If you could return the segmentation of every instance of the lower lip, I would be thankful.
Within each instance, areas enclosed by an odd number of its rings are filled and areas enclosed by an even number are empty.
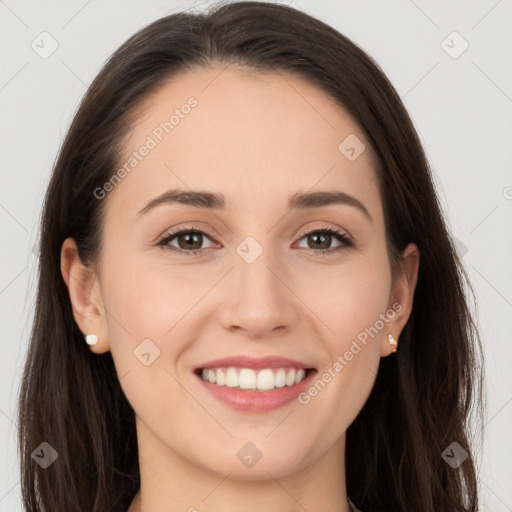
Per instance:
[[[194,374],[200,381],[203,386],[218,400],[236,410],[252,412],[265,412],[274,410],[280,408],[296,399],[300,393],[304,392],[310,385],[312,379],[317,371],[313,370],[299,383],[292,386],[286,386],[267,391],[257,391],[241,390],[224,386],[217,385],[204,380],[199,375]]]

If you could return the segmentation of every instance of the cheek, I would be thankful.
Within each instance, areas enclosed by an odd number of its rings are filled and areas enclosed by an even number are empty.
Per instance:
[[[181,305],[184,299],[175,291],[173,283],[168,283],[158,270],[146,265],[138,265],[125,256],[119,263],[104,267],[111,269],[105,276],[102,283],[104,304],[108,320],[108,333],[111,352],[122,387],[130,386],[130,382],[137,382],[137,389],[149,389],[155,386],[154,377],[162,378],[168,387],[170,376],[163,371],[182,349],[179,345],[179,339],[173,340],[177,343],[164,344],[172,335],[172,328],[183,314]],[[125,390],[128,397],[137,390]],[[161,390],[164,382],[158,384]]]
[[[115,266],[105,279],[105,307],[109,313],[108,327],[110,348],[120,382],[126,397],[139,416],[150,424],[154,422],[164,425],[176,424],[172,411],[190,406],[190,397],[177,382],[182,378],[175,365],[190,342],[190,321],[195,322],[193,307],[208,288],[205,283],[191,283],[189,277],[181,275],[176,271],[127,259]]]
[[[105,307],[115,312],[116,318],[122,326],[123,338],[129,337],[132,343],[136,343],[137,339],[152,336],[160,343],[172,336],[170,332],[181,320],[194,305],[209,286],[208,281],[200,280],[198,275],[191,272],[181,272],[178,265],[171,267],[133,260],[126,259],[122,265],[116,265],[115,269],[109,274],[105,287],[107,291]],[[108,326],[119,332],[119,325]]]
[[[337,426],[327,436],[331,442],[347,428],[360,411],[372,390],[380,359],[380,341],[387,332],[382,316],[386,317],[391,281],[388,267],[378,258],[372,261],[363,258],[335,272],[329,271],[330,279],[322,280],[323,285],[317,285],[315,294],[311,293],[311,301],[315,295],[317,303],[311,308],[323,312],[320,316],[333,333],[323,328],[321,338],[323,347],[328,355],[311,386],[300,398],[300,403],[309,409],[313,430],[320,429],[327,423]]]
[[[141,395],[142,390],[168,390],[170,381],[176,387],[171,375],[179,380],[186,378],[189,368],[183,364],[206,322],[215,311],[210,302],[211,297],[208,293],[226,271],[225,265],[213,268],[206,265],[200,271],[189,265],[158,261],[157,263],[141,256],[124,257],[122,263],[112,267],[105,280],[105,308],[111,313],[108,326],[110,347],[119,378],[130,373],[129,379],[138,383],[138,387],[130,392]],[[172,399],[188,401],[185,393],[182,398],[178,393]]]
[[[359,254],[352,256],[340,265],[320,267],[313,273],[304,271],[303,275],[310,275],[306,278],[300,278],[303,282],[301,294],[305,302],[318,316],[328,328],[322,336],[330,346],[329,352],[346,350],[347,345],[362,332],[371,327],[379,320],[381,314],[385,314],[388,304],[391,285],[391,276],[384,254],[382,258],[373,255],[363,256]]]
[[[362,333],[376,324],[382,314],[384,314],[387,307],[390,288],[390,282],[387,275],[378,268],[368,268],[362,273],[352,273],[345,278],[339,299],[336,326],[343,338],[342,342],[356,338]]]

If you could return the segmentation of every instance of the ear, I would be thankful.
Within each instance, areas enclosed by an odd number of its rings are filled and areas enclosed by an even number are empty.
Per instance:
[[[107,321],[102,299],[98,278],[94,272],[83,264],[79,256],[75,240],[68,237],[64,242],[61,249],[61,273],[68,289],[74,318],[79,328],[83,334],[96,334],[98,338],[97,344],[90,346],[92,352],[100,354],[109,350]]]
[[[393,347],[389,343],[387,334],[391,334],[400,346],[399,337],[409,318],[413,307],[413,299],[417,281],[420,257],[419,250],[415,244],[411,243],[404,250],[402,254],[402,264],[394,283],[390,294],[389,311],[394,311],[395,314],[391,320],[387,323],[381,345],[381,356],[386,356],[392,353]]]

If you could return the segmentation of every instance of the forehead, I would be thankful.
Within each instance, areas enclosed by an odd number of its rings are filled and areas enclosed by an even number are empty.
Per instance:
[[[188,71],[170,80],[140,105],[130,133],[125,142],[119,167],[125,167],[124,177],[111,194],[136,212],[151,198],[171,188],[220,191],[228,198],[228,208],[256,211],[275,203],[281,205],[293,193],[299,191],[337,189],[374,202],[379,200],[373,152],[357,124],[339,104],[321,90],[303,79],[283,72],[258,72],[245,68],[221,65],[212,69],[200,69]],[[347,157],[346,148],[353,145],[358,153],[362,148],[361,143],[365,145],[361,154],[355,159]]]

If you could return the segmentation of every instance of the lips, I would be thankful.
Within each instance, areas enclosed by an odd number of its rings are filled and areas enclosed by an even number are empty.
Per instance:
[[[214,398],[233,409],[246,412],[262,412],[271,411],[284,406],[294,401],[310,384],[317,370],[310,364],[289,358],[278,356],[268,356],[257,358],[244,355],[238,355],[205,362],[193,370],[199,382]]]
[[[194,369],[196,373],[205,369],[224,367],[249,368],[252,369],[273,369],[294,367],[295,368],[307,370],[315,369],[312,365],[288,358],[277,356],[267,356],[258,358],[242,355],[218,359],[204,363]]]

